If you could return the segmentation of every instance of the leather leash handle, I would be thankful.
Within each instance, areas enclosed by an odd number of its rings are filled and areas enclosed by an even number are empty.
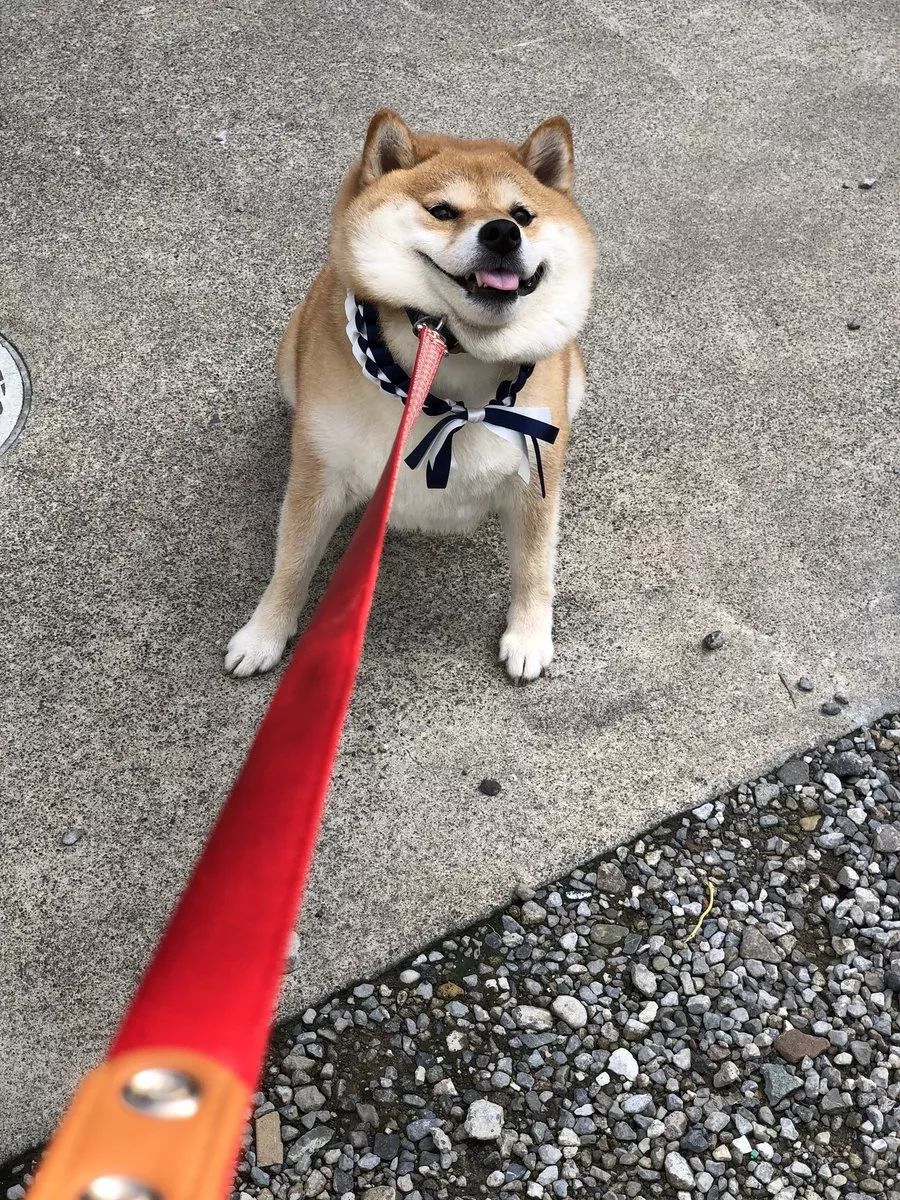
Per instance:
[[[105,1062],[84,1079],[46,1154],[29,1194],[29,1200],[220,1200],[228,1191],[250,1097],[256,1088],[278,992],[289,936],[296,920],[361,652],[404,444],[430,390],[448,345],[437,330],[422,324],[407,402],[388,462],[357,529],[285,671],[242,768],[124,1018]]]

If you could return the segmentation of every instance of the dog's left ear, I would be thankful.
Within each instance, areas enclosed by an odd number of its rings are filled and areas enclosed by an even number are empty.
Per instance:
[[[567,120],[561,116],[555,116],[540,124],[520,147],[521,159],[529,171],[544,185],[565,193],[570,192],[574,178],[574,152],[571,128]]]
[[[414,166],[417,159],[412,132],[398,114],[388,109],[382,109],[375,113],[369,125],[362,157],[362,183],[370,184],[389,172]]]

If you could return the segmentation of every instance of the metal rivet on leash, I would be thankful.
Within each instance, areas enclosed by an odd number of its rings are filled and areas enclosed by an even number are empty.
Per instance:
[[[123,1088],[124,1100],[132,1107],[145,1114],[161,1118],[180,1119],[191,1117],[197,1112],[199,1105],[200,1087],[192,1077],[184,1072],[172,1069],[151,1067],[138,1071]]]
[[[82,1195],[81,1200],[161,1200],[160,1194],[138,1180],[118,1175],[104,1175],[93,1180]]]

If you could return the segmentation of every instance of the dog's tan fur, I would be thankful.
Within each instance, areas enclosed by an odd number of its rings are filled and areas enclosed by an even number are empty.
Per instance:
[[[451,400],[482,405],[523,360],[537,363],[517,403],[548,406],[560,436],[543,453],[547,497],[541,498],[534,470],[527,485],[517,474],[519,452],[482,425],[465,427],[456,437],[450,482],[444,491],[426,489],[424,471],[402,468],[391,524],[443,532],[472,529],[488,512],[499,513],[511,552],[511,602],[499,657],[516,680],[534,679],[550,662],[554,563],[562,470],[570,423],[583,391],[583,364],[575,339],[587,306],[594,267],[594,246],[589,229],[571,197],[572,171],[571,134],[562,117],[543,123],[520,148],[502,141],[470,141],[434,135],[413,135],[395,114],[381,111],[372,120],[362,156],[347,177],[335,209],[329,261],[288,324],[278,351],[277,370],[282,393],[295,410],[291,470],[283,503],[273,577],[250,621],[231,639],[225,665],[238,676],[272,668],[295,631],[310,579],[334,530],[346,512],[371,496],[399,420],[399,401],[382,393],[360,370],[346,337],[344,304],[347,289],[377,304],[383,335],[396,361],[410,371],[416,347],[405,306],[445,315],[463,350],[444,359],[433,391]],[[506,215],[518,204],[535,215],[524,231],[522,254],[547,265],[537,290],[495,310],[474,300],[434,265],[440,260],[460,275],[483,222]],[[427,209],[450,202],[460,215],[439,223]],[[420,417],[409,445],[421,439],[434,418]]]

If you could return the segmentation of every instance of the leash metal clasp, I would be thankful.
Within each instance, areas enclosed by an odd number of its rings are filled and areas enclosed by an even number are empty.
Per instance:
[[[425,315],[421,315],[415,322],[413,327],[416,334],[420,332],[423,327],[427,327],[433,332],[441,336],[446,343],[446,338],[444,334],[448,320],[444,314],[437,318]]]

